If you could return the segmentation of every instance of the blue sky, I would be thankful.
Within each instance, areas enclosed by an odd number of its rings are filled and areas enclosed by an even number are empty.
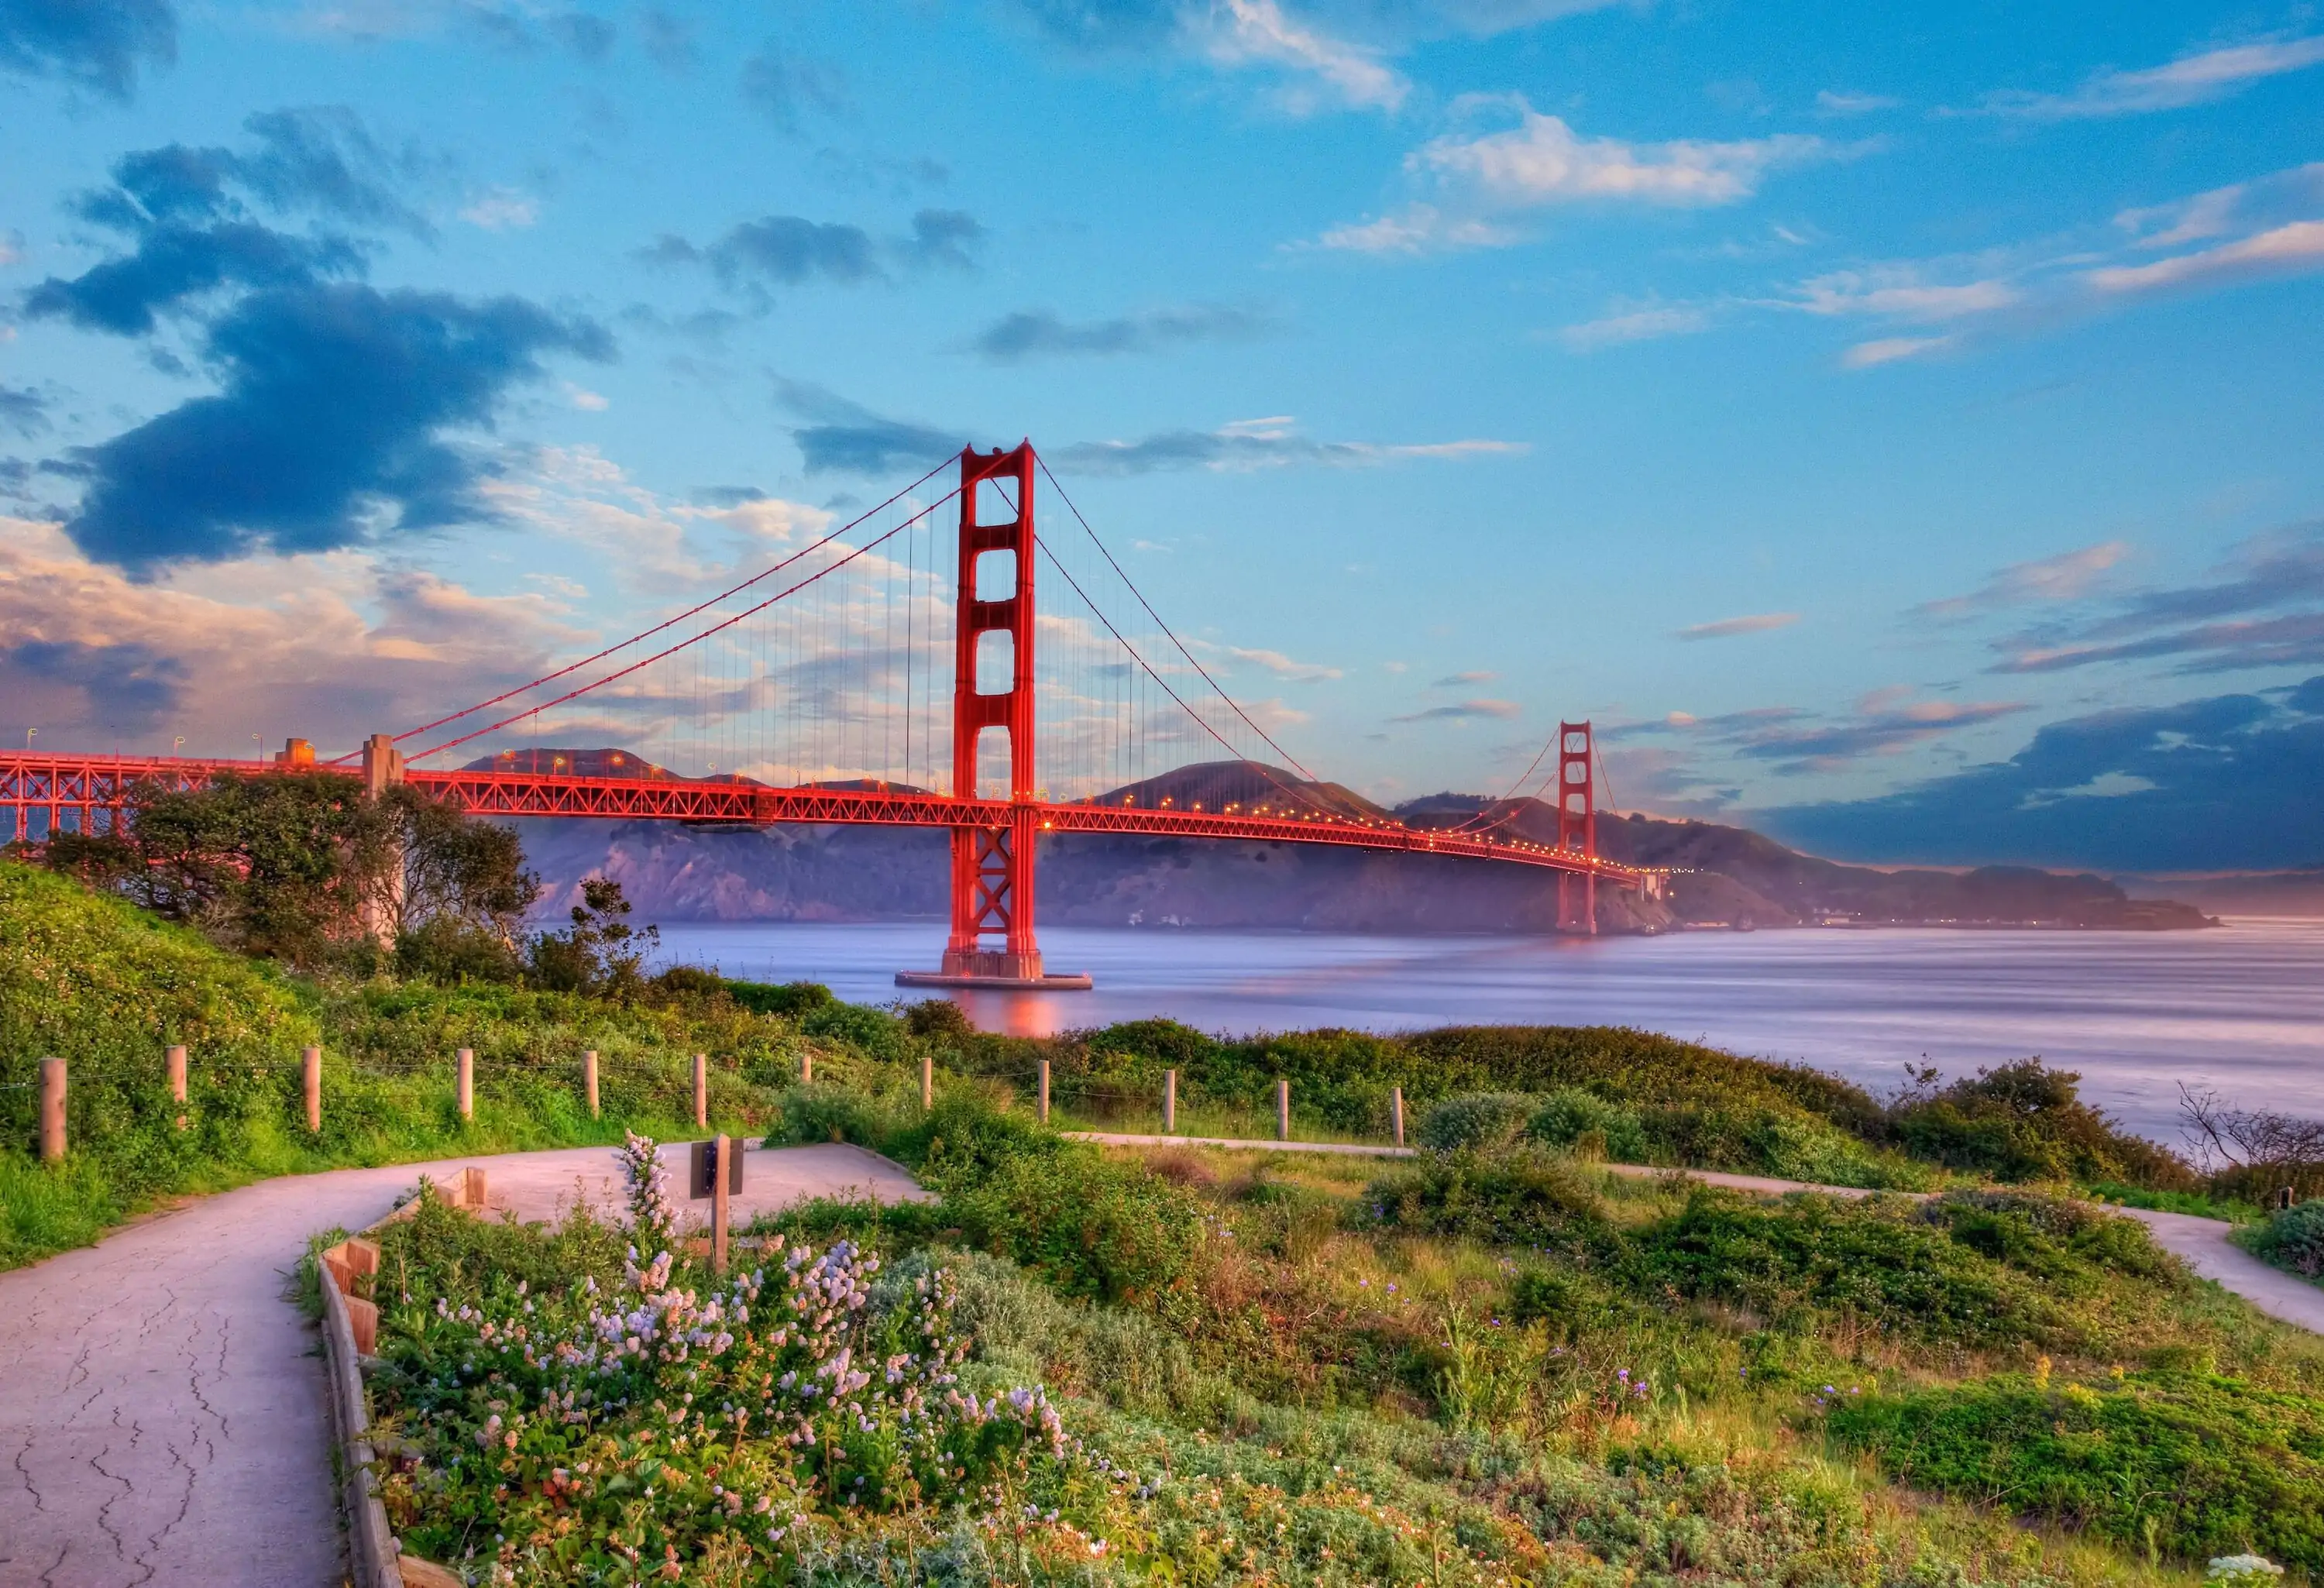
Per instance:
[[[1508,787],[1562,715],[1597,721],[1617,806],[1749,821],[1835,855],[2133,867],[2259,866],[2324,860],[2324,33],[2313,7],[1931,5],[1892,18],[1837,5],[1169,3],[760,7],[0,0],[0,734],[50,744],[233,752],[297,732],[332,747],[415,723],[635,628],[849,503],[874,501],[961,442],[1033,439],[1147,591],[1308,765],[1381,798]]]

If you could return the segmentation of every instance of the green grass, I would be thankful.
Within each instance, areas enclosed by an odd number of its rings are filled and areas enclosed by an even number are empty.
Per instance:
[[[2213,1196],[2208,1193],[2150,1189],[2113,1182],[2101,1181],[2087,1186],[2090,1195],[2097,1199],[2126,1207],[2187,1214],[2241,1224],[2264,1222],[2267,1216],[2265,1210],[2241,1199]]]
[[[0,1269],[90,1242],[141,1208],[272,1176],[452,1156],[619,1141],[625,1127],[669,1137],[691,1136],[691,1053],[715,1053],[710,1092],[713,1128],[754,1131],[773,1117],[774,1082],[794,1072],[802,1039],[791,1024],[702,996],[649,1009],[512,988],[323,983],[295,979],[58,876],[0,861]],[[67,1060],[69,1154],[59,1166],[37,1162],[37,1059],[47,1055]],[[323,1047],[324,1131],[306,1131],[298,1054],[310,1042]],[[477,1052],[475,1117],[463,1122],[456,1108],[456,1049],[466,1045]],[[182,1112],[168,1095],[163,1052],[173,1042],[189,1047],[189,1100]],[[580,1085],[580,1054],[600,1051],[602,1117],[588,1117]]]

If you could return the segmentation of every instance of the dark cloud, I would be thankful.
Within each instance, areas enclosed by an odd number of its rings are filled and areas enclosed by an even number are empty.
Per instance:
[[[27,438],[48,429],[47,401],[31,389],[14,389],[0,384],[0,425]]]
[[[178,706],[189,674],[182,662],[134,642],[94,646],[78,642],[27,641],[0,647],[0,681],[13,697],[24,698],[55,687],[79,690],[86,700],[80,720],[88,727],[125,734],[146,734]]]
[[[1429,687],[1434,688],[1467,687],[1496,680],[1500,675],[1497,671],[1487,669],[1477,669],[1454,673],[1432,681]]]
[[[881,475],[904,469],[918,473],[967,444],[965,435],[935,426],[881,416],[825,388],[802,382],[778,380],[776,392],[779,403],[809,421],[791,432],[809,474],[834,472]]]
[[[277,287],[362,274],[365,256],[357,243],[332,233],[297,236],[254,219],[254,208],[278,215],[303,213],[360,225],[389,225],[425,234],[428,223],[396,194],[394,183],[417,160],[390,155],[344,108],[322,107],[261,113],[244,121],[254,144],[248,152],[173,144],[124,154],[113,167],[114,185],[78,197],[73,208],[84,219],[134,238],[134,247],[72,279],[50,278],[31,291],[23,306],[30,316],[61,318],[83,328],[139,337],[153,330],[157,318],[223,290]]]
[[[176,60],[176,14],[166,0],[0,0],[0,70],[63,78],[116,99],[127,99],[134,89],[139,69],[167,66]]]
[[[771,40],[742,62],[738,88],[744,101],[782,132],[798,133],[804,112],[830,115],[844,114],[848,107],[844,80],[835,68],[786,51]]]
[[[1513,703],[1490,699],[1473,699],[1453,704],[1431,707],[1414,713],[1389,718],[1394,723],[1409,723],[1441,720],[1511,719],[1522,715],[1522,708]]]
[[[1180,0],[1018,0],[1022,10],[1043,32],[1062,42],[1083,49],[1109,50],[1150,47],[1163,41],[1177,29],[1183,6]]]
[[[2017,863],[2133,871],[2277,867],[2324,861],[2324,804],[2314,793],[2324,782],[2324,675],[2278,696],[2227,695],[2163,706],[2115,710],[2051,725],[2007,762],[1969,769],[1875,799],[1790,807],[1754,814],[1753,823],[1780,838],[1840,859],[1932,863]]]
[[[204,356],[221,386],[94,448],[75,449],[66,468],[85,482],[85,494],[66,531],[88,556],[142,573],[172,560],[217,560],[261,550],[320,550],[493,516],[475,489],[491,466],[456,442],[458,433],[489,429],[508,390],[540,376],[546,354],[609,357],[611,340],[592,322],[559,319],[521,299],[469,301],[448,295],[337,283],[272,290],[248,296],[208,328]]]
[[[1744,760],[1771,762],[1777,775],[1791,776],[1834,771],[1866,756],[1897,753],[1948,734],[2031,709],[2024,702],[1913,701],[1909,688],[1883,689],[1866,696],[1848,715],[1834,716],[1784,706],[1758,708],[1698,718],[1679,712],[1659,721],[1611,726],[1598,736],[1611,743],[1653,737],[1674,738]]]
[[[1269,328],[1265,318],[1248,309],[1218,305],[1191,305],[1163,308],[1091,322],[1069,323],[1048,310],[1019,310],[996,321],[973,339],[971,349],[992,362],[1010,362],[1047,355],[1144,354],[1189,343],[1213,340],[1245,340],[1261,334]]]
[[[226,287],[254,288],[303,283],[318,277],[360,274],[364,261],[354,245],[341,239],[306,239],[282,234],[255,223],[228,222],[208,227],[157,226],[147,230],[133,254],[100,263],[72,281],[51,277],[32,290],[23,302],[27,315],[63,319],[81,328],[134,337],[154,329],[157,315]]]
[[[654,5],[642,10],[638,20],[641,36],[649,55],[664,69],[676,74],[689,71],[697,60],[693,27],[687,21],[664,7]]]
[[[2212,579],[2186,586],[2149,588],[2111,604],[2096,616],[2020,632],[1997,642],[2005,657],[1990,669],[2001,673],[2050,672],[2114,661],[2176,657],[2181,675],[2324,662],[2324,520],[2288,526],[2239,543]]]
[[[907,266],[920,268],[974,269],[972,250],[984,238],[984,228],[965,211],[924,208],[912,217],[912,236],[893,245],[893,250]]]
[[[616,30],[611,23],[586,13],[575,11],[551,16],[544,24],[551,38],[578,59],[594,63],[602,60],[609,53],[616,39]]]
[[[984,235],[981,225],[964,212],[923,209],[913,217],[911,235],[881,243],[861,226],[841,223],[816,222],[794,215],[772,215],[739,224],[706,245],[698,246],[683,237],[666,234],[640,255],[652,264],[706,264],[724,285],[765,300],[768,286],[796,285],[818,279],[848,285],[887,280],[886,261],[908,269],[936,267],[973,268],[968,250]]]
[[[720,485],[697,488],[690,494],[694,501],[704,505],[730,508],[749,503],[769,499],[769,493],[760,487],[742,485]]]

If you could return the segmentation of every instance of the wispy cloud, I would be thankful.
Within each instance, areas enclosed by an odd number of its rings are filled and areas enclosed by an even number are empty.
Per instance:
[[[1497,217],[1577,203],[1694,208],[1732,204],[1752,195],[1770,171],[1834,153],[1821,137],[1786,134],[1752,140],[1639,142],[1580,134],[1562,116],[1536,111],[1524,97],[1475,96],[1456,104],[1455,113],[1469,118],[1514,118],[1514,125],[1480,133],[1452,133],[1433,139],[1405,159],[1406,172],[1430,195],[1391,215],[1330,228],[1314,245],[1324,248],[1378,254],[1410,254],[1510,243],[1518,236]]]
[[[1512,702],[1489,698],[1477,698],[1424,709],[1389,718],[1394,723],[1415,723],[1434,721],[1508,720],[1522,716],[1522,707]]]
[[[1275,650],[1226,646],[1218,648],[1233,660],[1259,667],[1277,677],[1298,682],[1336,681],[1345,676],[1342,669],[1319,664],[1300,662]]]
[[[1816,94],[1816,103],[1819,113],[1828,116],[1857,116],[1899,106],[1903,101],[1895,97],[1873,94],[1824,89]]]
[[[1453,673],[1434,680],[1429,687],[1437,688],[1471,687],[1494,681],[1501,676],[1499,672],[1488,669],[1475,669]]]
[[[2126,596],[2098,614],[2069,623],[2036,627],[1996,642],[2002,659],[1989,670],[2006,674],[2056,672],[2105,663],[2172,659],[2179,673],[2194,674],[2324,662],[2324,521],[2296,524],[2239,543],[2210,579],[2186,586],[2149,587]]]
[[[2289,224],[2234,242],[2135,266],[2111,266],[2088,272],[2083,278],[2099,293],[2117,297],[2236,283],[2274,276],[2310,272],[2324,268],[2324,221],[2312,220]]]
[[[2324,35],[2263,40],[2189,54],[2162,66],[2126,71],[2109,68],[2094,74],[2073,92],[2055,95],[2006,89],[1987,96],[1981,108],[1987,113],[2043,121],[2117,116],[2183,108],[2224,99],[2259,81],[2324,63]]]
[[[1018,310],[993,322],[972,340],[971,349],[990,361],[1006,363],[1043,356],[1109,355],[1148,353],[1204,341],[1241,341],[1265,334],[1272,326],[1267,316],[1248,308],[1214,304],[1164,306],[1093,321],[1070,322],[1046,309]]]
[[[480,196],[458,211],[459,218],[482,229],[493,231],[528,228],[535,225],[539,217],[539,202],[534,198],[514,189],[496,188]]]
[[[1789,626],[1798,622],[1800,614],[1796,613],[1775,613],[1739,616],[1692,625],[1677,631],[1674,637],[1686,641],[1698,641],[1729,637],[1768,632]]]
[[[1711,313],[1701,307],[1682,305],[1633,308],[1609,313],[1595,319],[1563,327],[1556,335],[1570,350],[1590,353],[1607,346],[1698,333],[1709,329],[1712,322]]]
[[[1853,345],[1842,353],[1840,361],[1843,367],[1852,370],[1859,370],[1909,359],[1941,351],[1957,344],[1960,338],[1950,336],[1935,337],[1877,338]]]
[[[1293,110],[1311,110],[1325,100],[1351,108],[1397,111],[1412,92],[1409,82],[1373,51],[1328,34],[1311,23],[1296,20],[1274,0],[1222,0],[1210,9],[1199,32],[1206,53],[1215,62],[1231,68],[1254,64],[1277,67],[1292,73],[1301,86],[1286,93],[1286,102]]]
[[[1866,757],[1896,755],[1944,736],[2031,709],[2025,702],[1914,700],[1913,688],[1900,686],[1870,691],[1843,715],[1811,713],[1786,706],[1766,707],[1700,718],[1676,712],[1658,722],[1627,725],[1609,736],[1618,739],[1672,737],[1745,761],[1770,762],[1779,776],[1835,771]]]
[[[1913,610],[1923,617],[1950,621],[1997,609],[2031,604],[2075,600],[2088,596],[2103,578],[2130,553],[2129,543],[2116,539],[2043,559],[2018,563],[1998,570],[1976,589],[1964,595],[1925,602]]]
[[[1158,432],[1132,440],[1086,441],[1062,448],[1049,457],[1059,470],[1120,475],[1191,468],[1233,471],[1302,464],[1344,467],[1376,466],[1397,461],[1426,459],[1455,461],[1525,453],[1525,443],[1478,439],[1433,443],[1381,443],[1318,440],[1299,435],[1288,415],[1237,421],[1209,432],[1188,429]]]

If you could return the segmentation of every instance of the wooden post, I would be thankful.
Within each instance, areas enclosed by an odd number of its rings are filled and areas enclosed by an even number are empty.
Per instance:
[[[457,1050],[457,1074],[456,1093],[459,1115],[464,1122],[473,1120],[474,1109],[474,1053],[472,1048],[463,1048]]]
[[[1163,1133],[1175,1134],[1177,1081],[1178,1070],[1172,1068],[1166,1070],[1163,1105]]]
[[[584,1057],[584,1085],[587,1108],[592,1120],[600,1117],[600,1102],[598,1067],[598,1055],[596,1050],[586,1050]]]
[[[693,1077],[695,1124],[697,1129],[707,1129],[707,1085],[706,1055],[696,1052],[693,1057]]]
[[[932,1110],[934,1098],[933,1066],[933,1057],[924,1055],[921,1063],[920,1090],[922,1105],[924,1112]]]
[[[310,1133],[319,1134],[322,1128],[322,1096],[321,1050],[319,1047],[310,1046],[304,1048],[302,1057],[303,1086],[307,1125]]]
[[[811,1051],[802,1050],[799,1056],[799,1080],[801,1085],[808,1085],[813,1083],[813,1058]]]
[[[1390,1103],[1390,1119],[1392,1140],[1394,1145],[1401,1149],[1405,1144],[1405,1116],[1404,1101],[1400,1085],[1392,1087]]]
[[[67,1151],[67,1070],[65,1059],[50,1056],[40,1060],[40,1111],[41,1156],[43,1162],[60,1162]]]
[[[1050,1061],[1045,1058],[1038,1061],[1038,1117],[1044,1125],[1048,1122],[1050,1114],[1051,1067]]]
[[[714,1140],[713,1205],[713,1225],[711,1242],[711,1260],[714,1273],[724,1275],[728,1266],[729,1239],[729,1153],[734,1149],[727,1136],[720,1134]]]
[[[1277,1140],[1286,1141],[1290,1140],[1290,1089],[1287,1078],[1279,1078],[1277,1086]]]
[[[172,1045],[167,1050],[166,1061],[168,1079],[173,1101],[183,1110],[188,1099],[187,1048],[183,1045]],[[182,1131],[188,1127],[188,1116],[181,1111],[176,1118],[176,1128]]]

